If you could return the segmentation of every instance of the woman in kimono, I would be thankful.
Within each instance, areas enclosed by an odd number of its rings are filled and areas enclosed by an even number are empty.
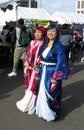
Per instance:
[[[37,27],[35,30],[34,35],[34,40],[32,40],[30,44],[29,43],[28,48],[26,58],[25,64],[26,68],[25,81],[24,79],[25,94],[23,98],[21,100],[16,103],[17,108],[21,111],[23,112],[27,112],[29,114],[33,114],[35,110],[35,106],[36,98],[38,93],[39,79],[39,68],[38,70],[36,63],[38,57],[39,60],[38,55],[38,51],[40,46],[42,45],[44,38],[46,34],[46,30],[42,25],[41,27]]]
[[[47,37],[41,47],[40,46],[39,55],[41,56],[40,69],[40,83],[38,95],[36,105],[36,114],[37,116],[42,118],[47,121],[51,121],[56,119],[58,116],[61,109],[61,105],[62,89],[62,80],[67,79],[70,77],[70,72],[69,67],[67,63],[64,47],[63,46],[59,40],[59,32],[57,26],[53,24],[52,24],[48,26],[47,31]]]

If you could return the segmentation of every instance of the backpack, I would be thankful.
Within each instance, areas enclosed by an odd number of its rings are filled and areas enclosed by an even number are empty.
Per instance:
[[[22,27],[20,35],[19,44],[24,47],[25,46],[26,46],[30,43],[31,39],[29,34],[26,28],[26,26],[24,30]]]

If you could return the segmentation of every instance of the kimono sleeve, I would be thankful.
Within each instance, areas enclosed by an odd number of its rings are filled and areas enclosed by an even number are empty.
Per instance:
[[[56,66],[55,71],[52,77],[52,80],[58,80],[59,79],[60,80],[67,79],[71,77],[69,66],[67,62],[64,48],[61,44],[58,44],[56,47]]]
[[[42,42],[38,47],[36,52],[35,59],[35,60],[38,64],[39,65],[42,59],[40,55],[39,56],[39,51],[42,44]]]

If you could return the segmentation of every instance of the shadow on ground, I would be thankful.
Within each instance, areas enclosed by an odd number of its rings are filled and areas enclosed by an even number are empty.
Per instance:
[[[71,84],[64,87],[63,88],[62,103],[62,110],[60,114],[59,120],[62,120],[67,117],[67,115],[73,111],[78,108],[82,105],[84,104],[84,80],[82,80]]]
[[[84,70],[84,63],[76,63],[74,64],[70,64],[71,72],[72,76],[74,73],[77,73],[82,70]]]
[[[22,84],[23,86],[24,78],[22,69],[19,69],[18,72],[18,76],[10,78],[6,75],[10,72],[11,72],[12,68],[3,68],[5,69],[1,69],[0,72],[0,99],[6,98],[10,96],[11,96],[10,93],[12,91],[18,87],[20,87]]]

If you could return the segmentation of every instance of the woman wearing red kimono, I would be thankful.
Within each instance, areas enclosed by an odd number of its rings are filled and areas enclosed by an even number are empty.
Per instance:
[[[16,104],[17,108],[21,111],[23,112],[27,112],[29,114],[33,114],[35,110],[35,106],[36,98],[38,93],[39,79],[39,70],[37,66],[36,62],[39,62],[36,60],[40,58],[38,58],[38,53],[39,49],[43,42],[43,40],[45,37],[46,33],[46,29],[43,27],[38,27],[35,29],[34,36],[35,37],[34,40],[32,40],[28,47],[28,51],[27,52],[25,64],[26,66],[26,71],[24,83],[25,90],[25,94],[23,98],[19,101]]]

